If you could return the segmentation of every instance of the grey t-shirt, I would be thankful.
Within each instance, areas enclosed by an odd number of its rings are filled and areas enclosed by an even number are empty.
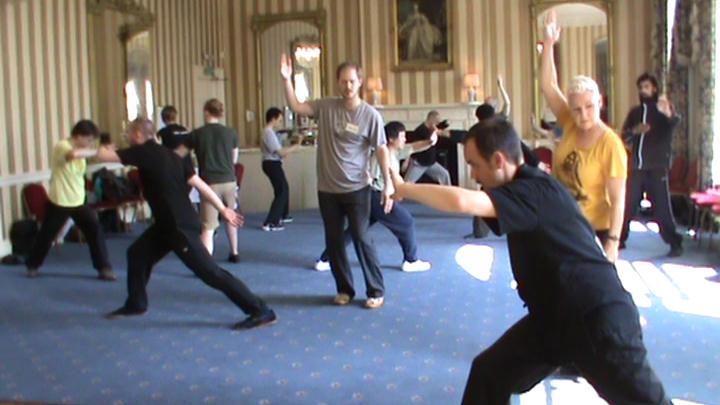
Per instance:
[[[317,158],[316,162],[317,170],[317,186],[319,191],[331,193],[346,193],[359,190],[369,185],[371,181],[370,170],[370,158],[372,150],[379,146],[386,144],[383,119],[379,112],[363,100],[360,105],[351,111],[345,108],[343,100],[339,98],[325,98],[309,101],[315,115],[319,128]]]
[[[233,157],[233,150],[238,147],[238,138],[237,133],[233,129],[218,123],[210,123],[196,129],[190,133],[187,142],[188,147],[194,149],[197,157],[200,177],[209,184],[214,184],[232,182],[236,181]]]
[[[263,160],[277,161],[281,161],[282,157],[277,153],[282,147],[282,146],[275,131],[269,128],[265,128],[262,137],[260,147],[262,155]]]

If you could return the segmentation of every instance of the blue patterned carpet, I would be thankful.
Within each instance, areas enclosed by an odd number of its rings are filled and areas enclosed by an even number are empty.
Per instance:
[[[197,403],[284,404],[459,404],[471,359],[525,313],[513,288],[504,240],[494,237],[471,241],[461,239],[470,231],[470,220],[411,206],[416,215],[421,258],[434,262],[431,272],[410,274],[398,271],[402,255],[390,232],[377,225],[372,232],[383,263],[387,289],[385,308],[373,311],[361,308],[365,288],[351,249],[359,295],[353,305],[340,308],[329,305],[335,289],[331,274],[310,270],[322,247],[321,221],[316,211],[295,213],[295,221],[282,232],[261,232],[261,215],[250,216],[240,235],[241,264],[223,264],[272,305],[280,317],[276,325],[242,333],[228,328],[244,316],[220,294],[204,286],[171,254],[156,267],[149,285],[150,311],[143,317],[108,322],[101,315],[121,305],[125,297],[125,250],[143,226],[136,226],[134,233],[109,237],[112,261],[120,280],[114,284],[95,281],[86,245],[66,244],[52,251],[38,279],[26,279],[23,267],[0,267],[0,400],[98,404]],[[624,257],[622,280],[631,286],[646,324],[645,333],[651,361],[672,397],[708,404],[720,403],[720,286],[702,281],[719,256],[688,241],[686,255],[669,263],[694,267],[663,266],[666,247],[652,232],[634,232]],[[590,404],[593,392],[580,384],[548,380],[514,402],[522,404]],[[227,258],[227,244],[222,231],[217,238],[216,259]]]

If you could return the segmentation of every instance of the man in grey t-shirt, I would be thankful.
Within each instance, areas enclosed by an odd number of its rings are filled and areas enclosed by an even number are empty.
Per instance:
[[[389,176],[389,159],[382,117],[377,111],[358,96],[362,83],[362,69],[357,65],[346,61],[337,67],[336,76],[340,98],[326,98],[302,103],[297,100],[292,81],[292,67],[286,55],[281,57],[281,74],[284,79],[286,98],[290,107],[296,114],[315,117],[319,127],[317,159],[318,196],[320,209],[324,224],[325,238],[332,273],[336,282],[337,294],[334,301],[337,305],[347,305],[355,294],[351,270],[343,242],[344,218],[348,219],[349,227],[366,283],[366,308],[380,308],[384,302],[384,284],[375,249],[367,233],[370,213],[370,157],[374,148],[386,182],[382,195],[385,212],[392,210],[392,183]]]

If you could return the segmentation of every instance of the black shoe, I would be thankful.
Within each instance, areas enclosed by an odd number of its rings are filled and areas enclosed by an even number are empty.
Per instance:
[[[257,315],[253,315],[248,317],[244,320],[235,324],[232,329],[241,330],[245,330],[267,325],[273,324],[277,321],[277,317],[273,310],[267,308],[266,310]]]
[[[98,279],[102,280],[103,281],[116,281],[117,277],[116,276],[111,268],[105,268],[101,269],[98,275]]]
[[[26,276],[29,278],[34,278],[38,277],[39,273],[38,269],[36,268],[27,268],[26,271]]]
[[[292,223],[294,219],[293,218],[292,216],[288,216],[286,217],[281,219],[281,224]]]
[[[232,263],[239,263],[240,261],[240,259],[239,254],[230,254],[228,258],[228,261]]]
[[[678,257],[682,255],[684,251],[682,245],[676,245],[671,247],[670,251],[668,252],[667,257]]]
[[[106,319],[113,320],[133,316],[139,316],[145,314],[147,310],[137,310],[128,308],[124,306],[118,309],[107,314],[105,316]]]

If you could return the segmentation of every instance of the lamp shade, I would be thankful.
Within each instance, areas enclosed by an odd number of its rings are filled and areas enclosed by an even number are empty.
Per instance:
[[[470,88],[474,88],[479,86],[480,84],[480,79],[478,74],[466,74],[464,77],[464,83],[465,87]]]
[[[367,84],[368,88],[368,90],[373,91],[381,91],[383,90],[383,86],[382,79],[378,77],[370,77],[372,78],[368,78]]]

